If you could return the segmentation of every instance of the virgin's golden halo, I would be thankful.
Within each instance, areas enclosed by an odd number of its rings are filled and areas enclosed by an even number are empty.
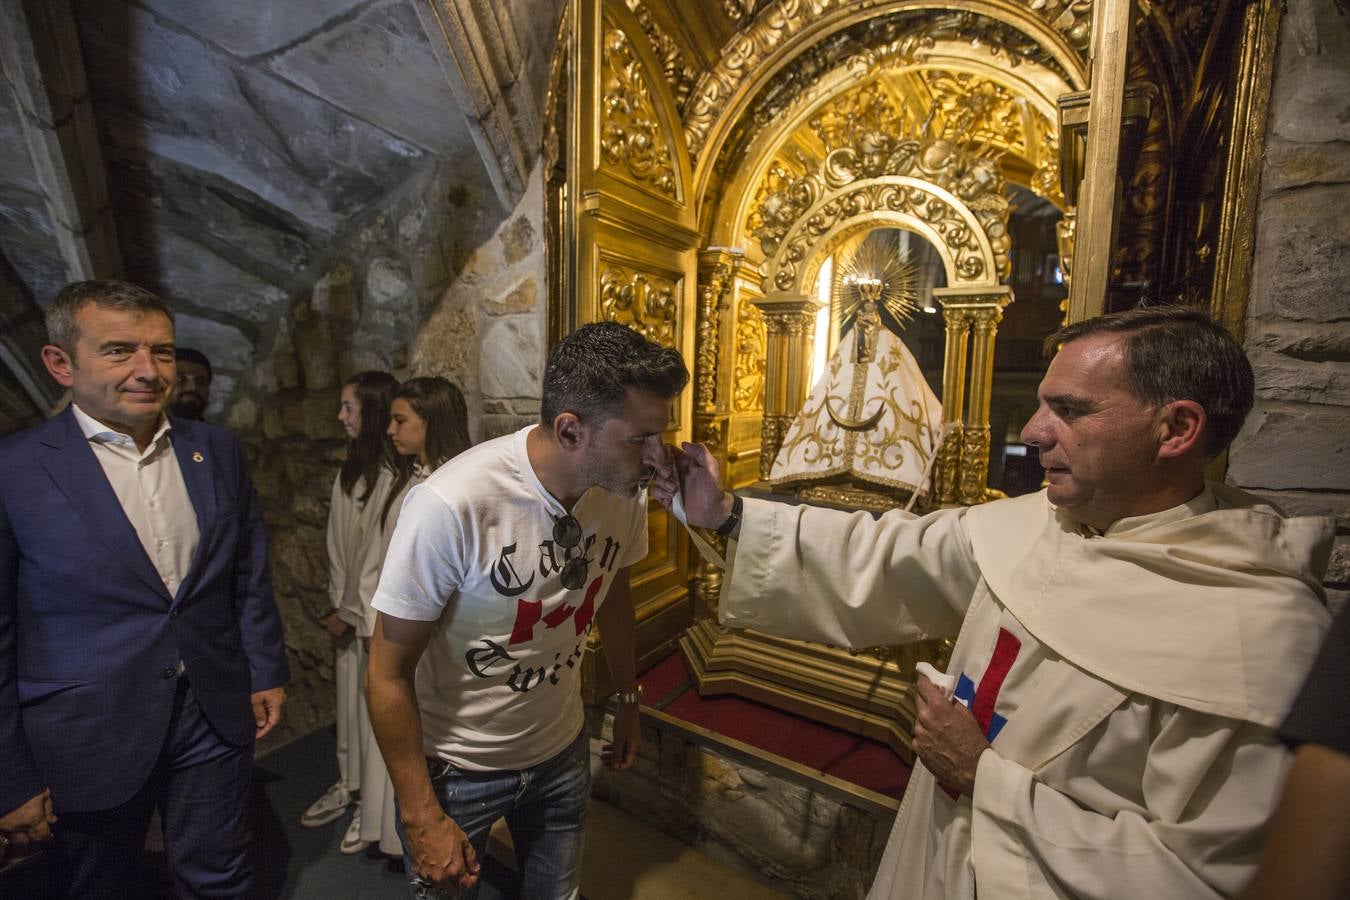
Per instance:
[[[849,258],[835,268],[834,296],[839,300],[834,306],[835,316],[840,322],[853,316],[867,299],[874,300],[900,323],[908,321],[919,308],[917,284],[918,269],[909,254],[902,253],[897,232],[887,231],[870,234]]]

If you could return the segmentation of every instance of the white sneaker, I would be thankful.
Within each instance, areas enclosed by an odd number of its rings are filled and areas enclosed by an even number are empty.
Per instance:
[[[366,849],[371,842],[362,840],[360,836],[361,828],[361,807],[358,801],[349,825],[340,844],[340,852],[344,854],[356,854]]]
[[[351,793],[340,781],[335,783],[302,814],[301,823],[306,827],[317,827],[333,821],[341,816],[352,803]]]

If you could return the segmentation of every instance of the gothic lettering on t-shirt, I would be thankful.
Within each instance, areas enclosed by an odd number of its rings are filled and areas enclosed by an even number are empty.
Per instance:
[[[577,642],[565,659],[561,652],[555,653],[552,663],[539,666],[523,665],[497,642],[484,639],[481,645],[470,649],[466,655],[467,666],[474,675],[480,678],[488,678],[497,676],[497,666],[509,663],[516,663],[506,676],[506,686],[518,693],[524,693],[547,682],[553,685],[558,685],[563,668],[573,669],[583,656],[585,641],[584,637]]]
[[[508,597],[517,596],[529,589],[534,580],[534,575],[531,571],[530,578],[526,581],[522,581],[510,558],[517,551],[517,543],[512,543],[502,548],[495,563],[490,568],[490,580],[493,587],[499,594]]]
[[[516,600],[516,612],[511,632],[505,643],[484,638],[467,650],[465,660],[467,668],[478,678],[498,678],[505,674],[507,687],[521,694],[544,684],[558,684],[563,669],[573,669],[580,658],[601,596],[606,574],[613,571],[621,559],[622,543],[606,535],[602,545],[594,532],[572,547],[565,547],[550,539],[539,542],[539,563],[526,570],[529,578],[521,579],[517,543],[503,545],[490,568],[490,582],[498,595]],[[547,583],[574,557],[584,558],[593,575],[580,602],[571,602],[576,593],[564,591],[564,599],[550,610],[545,610],[545,600],[520,597],[536,584],[536,571],[541,578],[538,589],[548,593]],[[537,666],[524,664],[511,652],[568,625],[577,641],[572,653],[565,658],[558,652],[552,662]]]

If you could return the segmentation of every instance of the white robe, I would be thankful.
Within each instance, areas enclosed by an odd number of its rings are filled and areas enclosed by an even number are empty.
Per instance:
[[[914,518],[897,511],[881,517],[749,500],[720,605],[725,624],[843,646],[864,647],[959,635],[948,671],[981,683],[1001,630],[1021,646],[996,696],[995,717],[1005,720],[978,764],[974,796],[951,799],[922,765],[916,766],[869,897],[883,898],[994,898],[1107,897],[1190,898],[1232,895],[1253,873],[1264,824],[1274,807],[1288,757],[1273,732],[1307,672],[1328,622],[1319,586],[1334,531],[1329,519],[1288,519],[1235,489],[1212,484],[1188,505],[1115,523],[1103,536],[1088,535],[1039,494]]]
[[[379,564],[382,558],[378,553],[381,538],[381,518],[394,476],[388,468],[381,468],[374,489],[364,503],[360,500],[365,491],[365,478],[358,479],[350,494],[343,491],[340,476],[335,478],[331,494],[326,536],[329,573],[328,593],[332,608],[338,611],[340,618],[355,628],[359,635],[368,637],[371,633],[366,622],[373,622],[374,614],[370,606],[379,578]],[[391,508],[389,516],[393,517],[397,509]],[[371,552],[372,545],[377,547],[376,553]]]
[[[393,481],[393,472],[382,467],[371,495],[362,503],[361,498],[365,491],[365,478],[358,479],[350,494],[343,490],[340,475],[335,477],[331,494],[326,537],[329,572],[328,595],[332,609],[361,636],[361,627],[374,613],[368,613],[379,576],[378,564],[372,564],[370,546],[380,540],[380,516]],[[334,671],[336,692],[335,720],[337,754],[340,780],[349,791],[359,790],[366,734],[370,729],[361,683],[364,666],[364,652],[358,640],[346,639],[335,647]]]
[[[396,829],[395,795],[390,777],[372,729],[369,725],[368,711],[363,700],[362,709],[365,724],[360,785],[362,800],[361,840],[376,844],[383,853],[393,856],[402,856],[403,848]],[[398,495],[394,498],[384,525],[370,543],[368,568],[373,568],[378,580],[402,506],[411,488],[424,481],[431,472],[418,465]],[[366,634],[372,634],[376,612],[367,602],[369,617]],[[364,680],[364,658],[362,675]]]

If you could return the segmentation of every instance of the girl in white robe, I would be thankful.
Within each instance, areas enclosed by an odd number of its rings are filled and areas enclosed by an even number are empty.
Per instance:
[[[347,455],[332,486],[326,540],[329,574],[328,591],[331,609],[322,622],[335,643],[336,736],[339,779],[303,813],[302,824],[315,828],[341,817],[350,806],[358,807],[364,734],[370,730],[361,695],[362,645],[354,636],[378,581],[378,568],[368,564],[370,542],[379,538],[379,518],[385,508],[401,461],[386,434],[390,404],[399,382],[390,374],[377,371],[364,371],[351,376],[341,387],[338,419],[348,439]]]
[[[469,446],[466,403],[458,388],[442,377],[412,378],[399,387],[392,400],[388,434],[394,448],[411,466],[407,475],[396,482],[387,502],[388,510],[379,533],[380,539],[372,542],[368,567],[377,572],[382,566],[406,493],[436,469]],[[363,844],[376,843],[381,853],[401,859],[404,852],[396,828],[393,787],[373,733],[367,724],[365,731],[361,788],[365,812],[361,819],[359,836]],[[358,627],[358,635],[367,643],[373,634],[376,614],[367,601],[365,619]],[[364,680],[364,658],[361,672]]]

